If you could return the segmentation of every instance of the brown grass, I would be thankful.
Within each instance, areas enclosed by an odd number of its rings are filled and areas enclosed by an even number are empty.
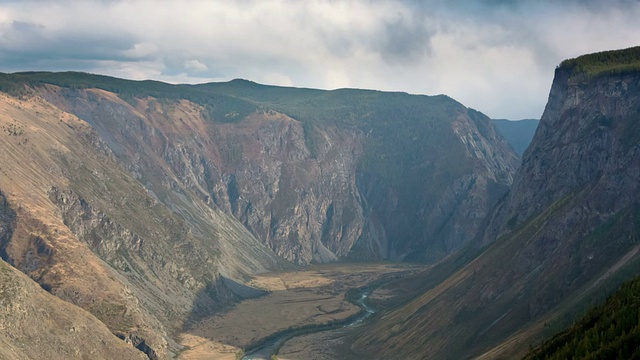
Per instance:
[[[252,285],[271,291],[269,295],[260,298],[243,301],[225,314],[213,316],[202,321],[191,330],[189,334],[239,347],[244,347],[269,335],[288,328],[312,324],[321,324],[336,320],[344,319],[358,312],[359,308],[345,300],[345,294],[349,289],[363,286],[377,279],[383,274],[410,269],[407,265],[402,267],[390,264],[330,264],[332,265],[312,266],[303,270],[288,272],[264,274],[253,279]]]
[[[233,346],[223,344],[204,338],[195,335],[187,334],[183,334],[180,340],[182,345],[183,345],[189,348],[176,357],[180,360],[204,360],[208,359],[227,360],[236,360],[239,353],[241,353],[241,349]]]

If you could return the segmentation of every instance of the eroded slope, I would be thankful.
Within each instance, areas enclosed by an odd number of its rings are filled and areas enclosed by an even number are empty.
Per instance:
[[[444,96],[432,97],[347,89],[332,91],[271,87],[243,81],[197,86],[175,86],[157,83],[151,85],[83,74],[28,74],[31,78],[58,84],[61,88],[37,87],[43,97],[90,123],[97,131],[121,163],[164,202],[173,203],[164,196],[166,186],[182,188],[240,220],[247,229],[282,257],[302,264],[332,261],[338,258],[435,260],[461,247],[476,232],[491,206],[502,196],[511,182],[518,159],[486,117]],[[77,89],[88,85],[75,78],[97,81],[94,85],[117,92],[119,97],[104,91]]]
[[[6,225],[1,245],[2,257],[56,296],[89,311],[106,324],[115,334],[141,348],[152,358],[165,358],[180,346],[173,342],[172,334],[186,326],[192,317],[218,310],[245,295],[232,291],[225,283],[225,277],[240,281],[250,274],[276,268],[280,262],[272,252],[264,247],[234,219],[200,201],[180,194],[180,189],[169,190],[174,201],[170,209],[117,163],[112,153],[89,124],[34,95],[19,99],[0,94],[2,140],[0,144],[0,185],[4,202],[13,214]]]
[[[521,354],[533,342],[573,319],[586,305],[630,275],[638,271],[640,240],[640,143],[640,72],[623,67],[624,71],[586,73],[566,64],[557,69],[548,104],[532,143],[526,152],[509,194],[491,215],[489,225],[477,240],[488,247],[480,256],[408,304],[380,318],[373,330],[361,336],[356,345],[356,349],[390,358],[468,358],[484,354],[484,358],[513,358]]]

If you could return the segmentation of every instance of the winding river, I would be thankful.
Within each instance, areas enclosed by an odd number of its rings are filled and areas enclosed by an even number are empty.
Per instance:
[[[352,327],[360,324],[375,313],[375,309],[366,304],[367,297],[373,292],[374,288],[366,288],[361,294],[356,303],[361,309],[360,313],[354,318],[346,319],[344,323],[340,323],[329,326],[318,326],[318,330],[310,329],[302,329],[287,331],[282,333],[258,348],[250,351],[241,358],[243,360],[270,360],[272,356],[276,353],[285,342],[297,336],[333,330],[340,328]]]

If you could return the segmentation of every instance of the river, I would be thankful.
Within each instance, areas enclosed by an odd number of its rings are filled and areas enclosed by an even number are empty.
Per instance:
[[[241,359],[244,360],[270,360],[272,356],[278,351],[285,342],[297,336],[333,330],[340,328],[352,327],[360,324],[375,313],[375,309],[365,303],[369,295],[373,292],[374,288],[366,288],[361,294],[356,303],[361,309],[359,315],[352,319],[348,319],[346,323],[323,327],[319,325],[317,330],[309,329],[305,329],[286,331],[272,339],[262,346],[245,354]]]

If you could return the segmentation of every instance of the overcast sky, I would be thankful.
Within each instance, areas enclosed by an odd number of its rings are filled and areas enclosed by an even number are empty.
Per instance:
[[[36,70],[76,70],[134,79],[155,79],[175,83],[197,83],[244,78],[261,83],[330,89],[345,87],[366,88],[424,94],[445,94],[494,118],[539,118],[544,108],[555,68],[562,60],[586,53],[640,45],[640,1],[607,0],[597,1],[452,0],[446,1],[287,0],[189,1],[135,0],[67,1],[0,0],[0,72]]]

